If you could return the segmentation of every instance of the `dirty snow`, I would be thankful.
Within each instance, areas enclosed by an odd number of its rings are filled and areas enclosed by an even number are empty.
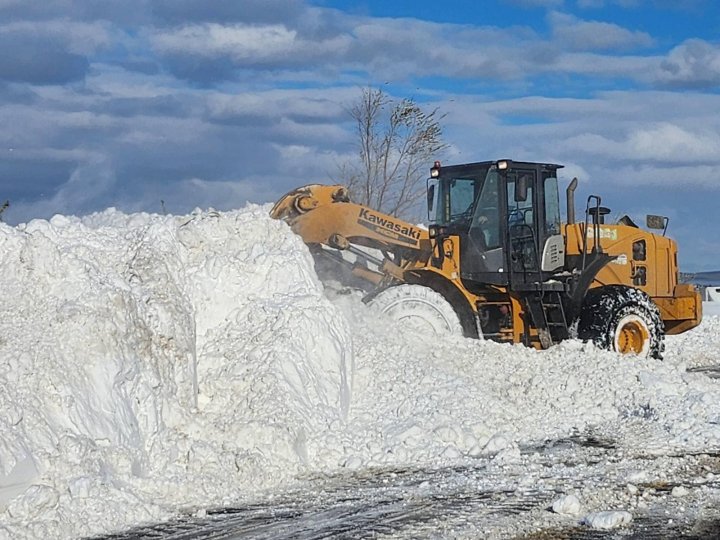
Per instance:
[[[479,457],[509,468],[521,460],[520,446],[588,430],[613,433],[622,446],[656,456],[720,448],[720,384],[701,373],[686,372],[686,367],[714,365],[720,357],[720,317],[709,315],[699,329],[669,338],[664,362],[624,358],[572,340],[545,352],[460,338],[425,336],[385,319],[362,304],[357,294],[339,294],[323,290],[306,247],[284,224],[267,218],[268,207],[251,205],[236,212],[197,211],[188,216],[126,215],[112,209],[82,219],[58,216],[13,228],[0,223],[0,443],[0,538],[74,537],[120,530],[136,523],[165,519],[182,511],[227,504],[252,494],[287,487],[303,474],[406,464],[436,466]],[[602,502],[583,499],[584,512],[617,512],[596,524],[624,524],[624,509],[596,507]],[[640,482],[645,470],[628,473],[627,483]]]

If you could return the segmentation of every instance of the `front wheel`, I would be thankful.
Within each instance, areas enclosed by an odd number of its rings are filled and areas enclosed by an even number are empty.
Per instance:
[[[600,347],[624,354],[635,354],[641,357],[652,357],[660,359],[664,350],[664,327],[658,308],[647,294],[636,288],[620,286],[608,286],[590,291],[583,305],[578,328],[578,338],[588,341],[592,341]]]
[[[420,331],[438,334],[464,335],[463,326],[457,313],[443,295],[426,286],[415,284],[402,284],[387,288],[379,293],[370,301],[370,305],[374,308],[396,320],[407,324]]]

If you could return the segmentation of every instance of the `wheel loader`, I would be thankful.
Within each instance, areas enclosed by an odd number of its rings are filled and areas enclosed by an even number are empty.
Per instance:
[[[566,220],[561,218],[557,164],[500,160],[447,166],[434,162],[427,184],[427,200],[430,226],[423,228],[350,201],[348,189],[340,185],[306,185],[283,196],[271,210],[271,217],[285,220],[313,251],[317,267],[331,264],[344,271],[337,273],[364,286],[366,301],[396,319],[431,332],[458,334],[545,349],[568,338],[578,338],[619,353],[662,358],[665,334],[679,334],[699,325],[703,314],[700,294],[692,285],[678,283],[677,244],[665,236],[668,220],[661,216],[648,216],[646,227],[664,231],[657,235],[639,227],[626,215],[614,223],[605,223],[610,210],[602,205],[599,195],[589,196],[583,217],[576,221],[574,195],[578,183],[575,177],[566,189]]]

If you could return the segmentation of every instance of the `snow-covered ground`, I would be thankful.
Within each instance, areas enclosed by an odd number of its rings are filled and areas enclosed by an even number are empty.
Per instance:
[[[668,338],[665,361],[627,359],[572,340],[545,352],[459,338],[421,335],[378,316],[352,295],[327,294],[313,270],[311,255],[284,223],[267,218],[268,207],[252,206],[231,213],[197,212],[189,216],[127,215],[111,210],[80,219],[59,216],[15,228],[0,226],[0,538],[74,537],[120,530],[136,524],[288,490],[309,476],[408,466],[434,468],[482,459],[501,467],[523,464],[522,449],[547,440],[563,440],[581,433],[610,434],[623,451],[664,459],[720,450],[720,384],[702,372],[686,369],[720,364],[720,311],[707,304],[704,324],[690,333]],[[581,519],[590,526],[621,525],[633,508],[618,507],[620,499],[583,499]],[[655,481],[668,472],[614,467],[615,482]],[[697,501],[714,495],[706,491],[691,494]]]
[[[720,302],[705,302],[703,305],[704,312],[704,316],[711,316],[720,317]]]

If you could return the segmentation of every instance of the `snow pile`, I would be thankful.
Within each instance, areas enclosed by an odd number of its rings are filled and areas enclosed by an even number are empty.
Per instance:
[[[0,411],[0,537],[73,537],[124,528],[136,522],[161,519],[179,511],[228,504],[264,489],[288,485],[303,474],[391,465],[435,466],[465,460],[488,459],[503,467],[520,462],[522,448],[535,442],[586,432],[611,433],[625,446],[660,454],[677,449],[720,448],[720,393],[717,383],[700,373],[687,373],[688,365],[711,364],[720,356],[720,318],[709,318],[698,330],[669,339],[665,361],[627,359],[572,340],[544,352],[453,337],[426,336],[381,317],[361,303],[357,295],[330,295],[317,279],[308,250],[284,223],[270,220],[267,207],[252,206],[230,213],[199,212],[187,217],[127,215],[111,210],[82,219],[59,217],[14,228],[0,224]]]
[[[694,343],[710,357],[720,358],[719,319],[709,319],[698,331],[670,339],[664,361],[622,357],[576,341],[567,341],[546,351],[473,340],[412,334],[397,324],[389,328],[385,320],[372,319],[356,308],[357,304],[348,300],[341,304],[356,330],[354,334],[356,373],[351,411],[347,447],[364,450],[351,460],[356,463],[391,463],[404,459],[414,461],[465,456],[489,456],[512,461],[514,446],[581,433],[608,431],[622,443],[643,452],[668,452],[673,448],[720,449],[720,390],[717,383],[701,373],[687,373],[689,343]]]
[[[266,208],[252,207],[234,214],[199,213],[185,218],[140,215],[126,216],[112,210],[82,220],[60,217],[14,229],[2,225],[0,233],[0,411],[0,511],[9,536],[49,537],[77,535],[162,516],[179,505],[201,504],[277,483],[296,472],[309,458],[308,441],[344,417],[348,407],[352,359],[345,322],[323,294],[305,246],[281,223],[266,219]]]

